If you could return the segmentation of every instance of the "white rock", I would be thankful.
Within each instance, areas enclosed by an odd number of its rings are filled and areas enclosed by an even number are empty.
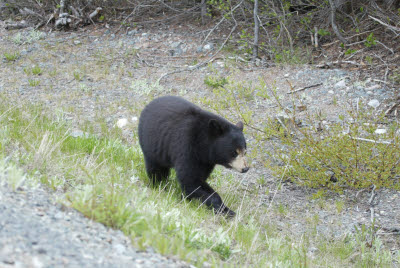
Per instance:
[[[118,254],[122,254],[126,251],[126,247],[124,245],[120,244],[115,244],[114,243],[113,248]]]
[[[384,134],[388,131],[385,129],[376,129],[375,132],[375,134]]]
[[[342,80],[338,82],[333,86],[336,88],[342,88],[346,87],[346,83],[345,80]]]
[[[376,84],[377,85],[373,85],[367,88],[366,90],[373,90],[381,88],[381,86]]]
[[[203,46],[204,51],[205,50],[209,50],[213,49],[213,44],[211,43],[209,43]]]
[[[117,126],[117,127],[121,128],[125,127],[128,123],[128,119],[124,118],[122,118],[118,120],[116,124]]]
[[[373,99],[369,101],[368,104],[370,106],[376,109],[380,104],[380,102],[378,100],[374,99]]]
[[[138,119],[139,118],[135,116],[134,115],[131,119],[132,122],[136,122]]]
[[[333,90],[329,90],[328,93],[333,94],[334,94],[334,91]]]
[[[289,77],[289,73],[288,73],[284,75],[285,78]]]

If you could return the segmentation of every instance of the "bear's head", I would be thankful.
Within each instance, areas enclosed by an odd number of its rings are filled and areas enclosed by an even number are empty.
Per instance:
[[[215,119],[211,119],[209,122],[209,132],[211,137],[213,141],[212,148],[210,151],[211,157],[209,158],[213,159],[214,164],[218,164],[230,169],[232,168],[242,173],[248,172],[249,168],[246,159],[246,142],[243,133],[243,123],[239,122],[235,125],[229,123],[221,122]]]

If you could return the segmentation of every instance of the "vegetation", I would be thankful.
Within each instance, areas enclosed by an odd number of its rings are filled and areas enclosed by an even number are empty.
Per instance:
[[[136,126],[129,126],[133,136],[129,142],[124,140],[120,129],[112,127],[99,111],[89,123],[79,115],[75,123],[84,133],[74,136],[63,112],[77,115],[74,107],[49,111],[46,106],[30,104],[21,99],[19,105],[0,94],[0,183],[7,183],[17,190],[20,185],[41,183],[53,191],[61,192],[60,201],[80,211],[87,217],[122,231],[131,238],[134,245],[142,249],[150,247],[163,254],[175,255],[199,267],[210,264],[216,267],[306,267],[310,266],[357,267],[400,265],[400,252],[387,249],[376,233],[377,226],[359,226],[354,233],[339,238],[319,233],[317,227],[321,220],[318,214],[305,215],[306,225],[304,233],[291,233],[289,221],[286,229],[272,221],[277,217],[288,218],[292,212],[287,206],[272,199],[267,205],[262,198],[282,188],[282,181],[290,180],[302,186],[313,188],[311,198],[320,207],[327,206],[326,194],[350,189],[387,188],[400,190],[400,142],[399,121],[389,121],[383,114],[357,103],[347,107],[336,123],[324,124],[325,116],[322,112],[298,114],[303,108],[300,93],[281,96],[274,85],[261,81],[239,81],[232,66],[224,66],[233,76],[222,75],[211,67],[220,50],[228,54],[225,63],[240,62],[249,67],[252,62],[257,66],[263,62],[274,64],[302,64],[324,59],[369,68],[380,68],[385,78],[383,84],[400,85],[400,69],[396,63],[398,46],[394,40],[400,31],[397,25],[400,17],[398,1],[339,1],[235,0],[214,0],[200,1],[116,0],[69,0],[66,6],[60,6],[60,1],[36,1],[4,0],[0,8],[0,19],[25,20],[36,28],[76,29],[92,23],[108,25],[119,20],[118,32],[141,29],[142,25],[151,25],[153,19],[158,23],[189,22],[209,27],[204,42],[221,39],[221,30],[224,37],[220,48],[205,61],[199,62],[201,57],[187,60],[188,71],[209,64],[209,73],[203,81],[210,93],[195,101],[233,121],[243,120],[246,133],[259,146],[249,149],[249,158],[272,169],[276,178],[277,189],[270,189],[264,176],[255,179],[257,187],[246,189],[232,176],[217,168],[209,179],[228,204],[239,214],[231,221],[215,214],[197,202],[181,199],[181,193],[173,174],[171,180],[157,188],[150,187],[144,169],[144,163],[136,135]],[[31,30],[9,36],[10,43],[18,49],[1,48],[2,60],[13,73],[23,69],[26,78],[12,77],[6,83],[16,85],[3,91],[16,92],[26,86],[45,88],[47,94],[52,95],[56,86],[51,83],[40,83],[48,76],[71,84],[71,93],[60,97],[75,99],[84,94],[90,96],[97,86],[113,87],[119,85],[147,102],[161,93],[186,94],[187,90],[165,89],[163,85],[148,78],[149,67],[139,79],[136,71],[143,66],[151,67],[152,61],[143,58],[141,49],[129,47],[125,50],[121,40],[116,49],[96,47],[93,52],[95,58],[69,68],[59,62],[50,68],[38,63],[34,55],[19,48],[40,41],[45,35],[39,31]],[[277,116],[256,120],[255,109],[261,104],[275,105],[280,112]],[[335,214],[345,213],[347,204],[345,200],[335,200],[330,207]],[[49,45],[49,60],[54,60],[66,44],[57,43]],[[61,13],[69,14],[70,23],[59,22]],[[254,18],[259,19],[259,35],[256,39]],[[289,110],[283,104],[289,97],[292,104]],[[99,7],[103,8],[95,16],[88,18]],[[131,109],[142,109],[145,101]],[[119,104],[113,103],[115,111],[119,111]],[[64,50],[65,55],[72,55],[71,50]],[[94,84],[89,81],[100,81],[105,84]],[[332,103],[338,105],[334,95]],[[380,132],[383,125],[387,132]],[[259,9],[253,8],[256,1]],[[95,101],[104,101],[101,96]]]
[[[262,80],[256,85],[244,82],[237,82],[225,78],[225,84],[215,83],[210,83],[211,79],[206,80],[205,83],[213,88],[213,94],[208,98],[204,98],[203,102],[225,117],[236,117],[244,121],[249,133],[255,138],[258,144],[264,144],[263,148],[267,148],[266,142],[273,145],[275,149],[268,151],[269,158],[261,159],[268,167],[273,169],[278,177],[282,176],[302,185],[313,187],[321,187],[338,191],[348,188],[367,188],[373,186],[391,188],[400,190],[400,167],[399,163],[400,155],[400,139],[398,122],[386,119],[383,113],[377,116],[375,111],[363,106],[361,102],[350,108],[346,115],[339,115],[340,122],[322,127],[319,122],[324,121],[324,114],[307,114],[299,127],[299,118],[296,113],[298,104],[292,99],[293,111],[289,111],[282,106],[281,99],[272,85],[268,85]],[[285,116],[284,123],[278,118],[269,118],[263,123],[253,121],[254,111],[253,106],[265,99],[270,99],[278,104],[281,111]],[[388,128],[387,132],[378,135],[377,131],[383,124]],[[222,78],[214,77],[211,81],[221,81]],[[266,155],[262,152],[257,152],[253,156]],[[288,167],[283,170],[281,166]],[[269,142],[273,138],[275,142]]]
[[[395,57],[390,57],[397,51],[395,40],[400,31],[397,23],[400,19],[400,6],[398,1],[389,0],[375,1],[331,0],[327,1],[275,0],[258,1],[250,0],[219,0],[193,1],[170,1],[166,3],[155,0],[135,0],[131,1],[95,0],[44,1],[39,4],[31,1],[5,0],[0,13],[0,19],[15,18],[23,18],[27,20],[21,27],[37,25],[37,27],[48,26],[63,29],[71,28],[76,29],[92,23],[107,23],[120,22],[120,28],[134,29],[150,23],[153,18],[155,22],[164,22],[168,24],[181,23],[181,21],[212,25],[208,31],[206,39],[211,39],[218,30],[229,32],[223,45],[232,45],[247,59],[267,58],[279,62],[285,62],[293,58],[299,59],[306,58],[308,63],[311,56],[322,57],[330,56],[345,61],[351,57],[361,62],[366,54],[373,59],[383,61],[388,65],[395,65]],[[28,35],[16,34],[12,39],[17,44],[26,44],[43,37],[42,33],[33,29]],[[360,49],[360,44],[364,44],[365,50],[356,57],[350,53]],[[376,61],[368,60],[369,67],[374,69]],[[336,52],[347,51],[344,55]],[[334,53],[327,52],[330,47]]]
[[[136,137],[133,146],[120,140],[121,133],[118,128],[109,129],[99,117],[96,124],[103,125],[100,133],[94,133],[95,125],[88,123],[81,127],[85,130],[81,136],[71,137],[68,123],[59,118],[49,118],[42,111],[44,107],[25,104],[23,108],[18,106],[9,107],[7,103],[1,102],[0,107],[0,156],[0,174],[14,174],[6,177],[15,189],[22,184],[39,182],[53,189],[64,191],[62,202],[77,209],[90,218],[119,229],[132,238],[133,243],[140,248],[152,247],[162,254],[173,254],[199,267],[206,262],[217,266],[224,265],[240,266],[247,265],[261,267],[269,266],[292,267],[333,265],[339,267],[352,265],[357,266],[384,266],[398,261],[398,255],[393,255],[383,247],[382,243],[371,228],[364,226],[354,235],[348,235],[342,239],[328,239],[313,231],[297,235],[279,231],[275,225],[266,220],[272,212],[284,216],[288,213],[285,207],[280,204],[272,204],[268,207],[258,207],[256,198],[247,196],[245,192],[240,196],[231,192],[240,193],[239,186],[229,175],[224,175],[219,168],[212,175],[211,181],[220,189],[228,204],[238,212],[238,216],[230,221],[201,206],[198,202],[190,202],[181,199],[179,189],[174,179],[156,189],[149,187],[141,152]],[[13,151],[12,161],[4,162],[4,157]],[[310,224],[314,226],[319,219],[310,217]],[[343,209],[343,204],[337,202],[336,207],[339,212]],[[18,166],[22,167],[27,173],[25,177]]]

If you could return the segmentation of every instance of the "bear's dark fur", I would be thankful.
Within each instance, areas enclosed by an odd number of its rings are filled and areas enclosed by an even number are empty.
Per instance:
[[[142,112],[139,121],[139,140],[144,156],[147,174],[153,183],[159,182],[167,178],[171,167],[176,170],[177,178],[184,194],[188,198],[197,198],[218,212],[224,213],[230,216],[235,216],[234,212],[224,205],[221,198],[209,185],[206,181],[217,163],[228,168],[234,168],[243,173],[249,169],[245,160],[246,144],[243,134],[243,125],[240,121],[236,126],[219,116],[206,111],[180,97],[172,96],[164,96],[154,100],[147,105]]]

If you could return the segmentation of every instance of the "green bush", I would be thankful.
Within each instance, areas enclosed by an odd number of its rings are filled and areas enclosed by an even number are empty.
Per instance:
[[[203,102],[219,113],[227,117],[235,117],[243,121],[247,127],[247,132],[255,138],[258,152],[253,155],[268,155],[268,158],[262,159],[275,173],[279,177],[284,177],[304,186],[313,187],[322,187],[341,192],[345,188],[364,188],[372,186],[400,189],[400,136],[398,132],[399,126],[397,122],[387,120],[383,114],[377,116],[374,111],[362,106],[362,102],[358,104],[358,110],[349,110],[347,116],[341,116],[339,122],[331,124],[325,128],[316,127],[321,120],[318,116],[309,115],[303,119],[303,127],[299,126],[295,113],[283,108],[279,97],[273,87],[268,86],[261,80],[259,85],[253,86],[245,82],[234,82],[227,77],[227,84],[222,87],[214,88],[212,96],[208,99],[204,99]],[[272,98],[285,116],[285,122],[280,122],[275,118],[268,115],[258,115],[264,122],[256,122],[253,106],[258,102],[267,98]],[[378,134],[375,131],[385,125],[386,133]],[[266,151],[266,143],[270,143],[276,150]],[[294,104],[293,111],[297,110]]]

